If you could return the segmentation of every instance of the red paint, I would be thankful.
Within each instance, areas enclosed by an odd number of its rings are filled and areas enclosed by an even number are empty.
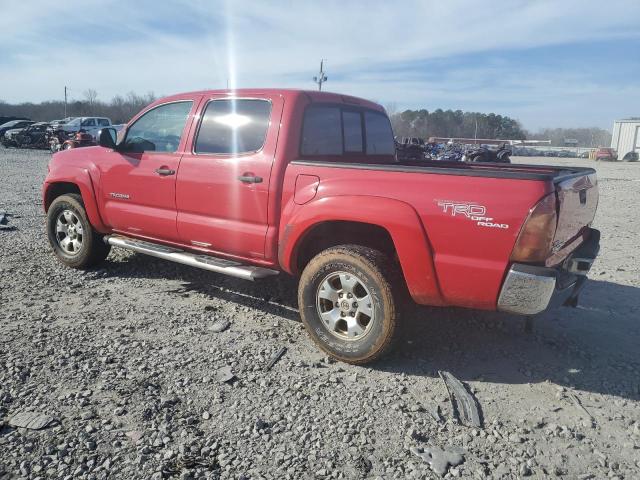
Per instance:
[[[303,111],[312,101],[356,105],[383,112],[382,106],[367,101],[335,94],[286,90],[250,89],[233,92],[207,91],[182,94],[156,101],[131,121],[157,105],[178,100],[194,101],[176,153],[124,154],[97,146],[54,154],[43,190],[44,196],[56,182],[73,182],[80,188],[91,223],[102,233],[119,232],[185,248],[297,273],[296,256],[307,233],[318,223],[341,220],[374,224],[387,230],[392,240],[409,290],[415,302],[434,305],[455,305],[493,310],[521,226],[536,203],[555,189],[553,181],[442,174],[435,172],[403,172],[290,163],[298,159]],[[240,155],[202,155],[193,153],[194,136],[208,100],[233,96],[266,99],[272,103],[271,120],[263,148],[257,152]],[[482,226],[470,217],[480,212],[505,228]],[[261,176],[262,183],[242,183],[238,176]],[[162,166],[176,171],[175,175],[161,177],[154,171]],[[494,172],[502,167],[476,166]],[[112,193],[130,195],[122,199]],[[511,166],[513,172],[525,167]],[[549,171],[540,166],[535,172]],[[562,232],[565,239],[572,232]]]

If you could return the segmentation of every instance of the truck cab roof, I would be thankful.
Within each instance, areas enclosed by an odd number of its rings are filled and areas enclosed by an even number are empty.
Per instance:
[[[245,97],[253,95],[277,95],[282,97],[286,100],[294,100],[300,97],[306,97],[307,101],[314,102],[318,102],[344,104],[351,104],[379,111],[384,111],[383,107],[374,102],[353,96],[329,92],[297,89],[252,88],[244,88],[240,89],[230,89],[210,90],[192,91],[161,98],[155,101],[152,105],[155,105],[197,96],[214,96],[227,95],[231,97]]]

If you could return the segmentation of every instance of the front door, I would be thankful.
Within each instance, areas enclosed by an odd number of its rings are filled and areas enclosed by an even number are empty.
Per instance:
[[[283,105],[283,98],[254,95],[249,98],[229,98],[225,96],[211,96],[204,104],[200,115],[201,120],[191,146],[182,159],[178,173],[176,200],[178,215],[178,231],[183,243],[202,249],[248,258],[264,259],[268,217],[269,182],[275,151]]]
[[[176,224],[176,207],[175,198],[177,173],[184,148],[186,127],[190,112],[195,108],[193,100],[185,100],[155,106],[136,119],[127,130],[125,139],[117,150],[105,150],[97,163],[100,173],[100,183],[101,213],[106,223],[117,232],[173,242],[179,242]]]

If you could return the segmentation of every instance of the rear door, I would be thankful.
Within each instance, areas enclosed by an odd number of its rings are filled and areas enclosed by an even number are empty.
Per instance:
[[[183,157],[179,168],[176,192],[176,201],[178,213],[178,233],[183,243],[205,250],[249,258],[263,258],[268,221],[268,207],[269,185],[283,107],[283,99],[279,96],[253,95],[241,98],[230,98],[226,95],[213,95],[204,102],[199,116],[200,121],[188,151]]]
[[[176,224],[176,176],[186,140],[186,131],[196,107],[197,99],[185,99],[155,106],[136,119],[127,129],[124,142],[117,150],[101,149],[100,156],[95,162],[100,171],[101,211],[107,224],[118,232],[173,242],[179,242]]]

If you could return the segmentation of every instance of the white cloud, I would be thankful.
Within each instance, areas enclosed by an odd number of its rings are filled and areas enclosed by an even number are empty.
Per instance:
[[[152,2],[70,0],[63,6],[64,15],[53,15],[50,2],[34,0],[27,2],[13,2],[0,19],[0,98],[10,101],[35,101],[60,97],[66,84],[77,99],[86,88],[95,88],[103,99],[129,91],[163,94],[205,88],[222,88],[235,77],[238,86],[273,86],[313,88],[311,80],[321,58],[328,58],[329,89],[409,106],[446,107],[492,110],[492,103],[519,102],[523,104],[504,113],[519,117],[528,125],[582,121],[590,115],[574,114],[570,104],[581,90],[590,95],[599,90],[604,108],[614,101],[618,106],[623,92],[594,85],[584,75],[563,73],[553,80],[543,76],[522,77],[497,65],[466,71],[463,65],[443,74],[442,81],[407,73],[406,66],[424,60],[503,49],[519,49],[632,35],[640,14],[640,1],[522,1],[501,0],[482,2],[461,0],[397,2],[340,2],[336,1],[275,3],[256,0],[217,2],[205,1]],[[197,33],[184,32],[184,22],[192,22]],[[554,108],[571,109],[566,115],[554,113]],[[485,85],[500,77],[499,85]]]

